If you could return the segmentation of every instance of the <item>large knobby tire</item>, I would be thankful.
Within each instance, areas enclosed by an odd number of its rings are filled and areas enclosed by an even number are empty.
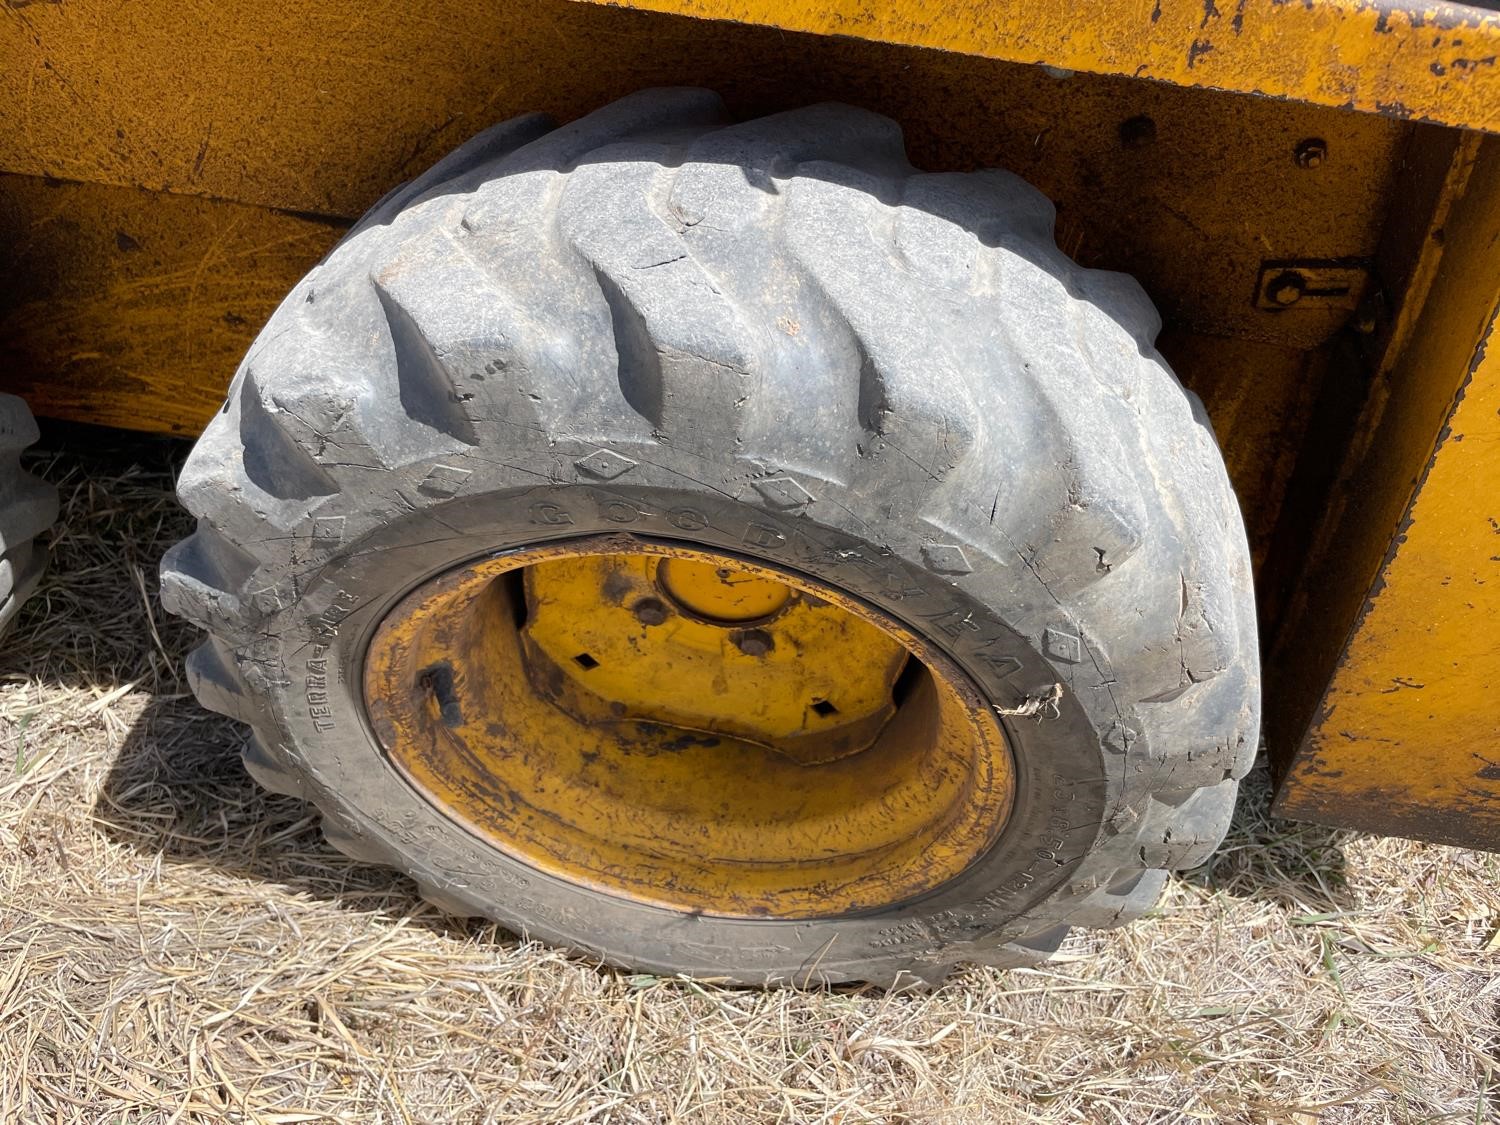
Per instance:
[[[20,453],[39,439],[37,424],[22,398],[0,393],[0,636],[4,635],[27,598],[34,592],[46,566],[47,550],[35,540],[52,526],[59,512],[57,489],[21,468]]]
[[[1241,519],[1207,420],[1152,347],[1160,320],[1139,285],[1123,275],[1081,269],[1054,246],[1051,203],[1010,173],[917,173],[891,120],[843,105],[820,105],[736,124],[709,92],[665,89],[633,95],[560,129],[534,115],[493,127],[381,202],[285,300],[243,362],[223,410],[197,444],[178,487],[199,528],[163,561],[163,602],[212,634],[189,662],[200,701],[253,727],[245,765],[267,787],[315,802],[338,849],[409,873],[433,903],[633,968],[746,982],[940,979],[957,963],[1026,964],[1053,952],[1071,926],[1119,926],[1152,906],[1170,870],[1200,865],[1220,841],[1257,743],[1259,675],[1248,555]],[[748,918],[663,908],[541,871],[468,831],[419,794],[381,750],[363,696],[366,653],[381,619],[416,586],[461,564],[547,539],[624,532],[765,561],[845,593],[930,640],[1000,713],[1015,763],[1015,803],[998,839],[959,875],[917,897],[836,917]]]

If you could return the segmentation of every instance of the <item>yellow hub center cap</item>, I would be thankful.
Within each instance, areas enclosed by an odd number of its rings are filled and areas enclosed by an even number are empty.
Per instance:
[[[1010,753],[995,716],[957,666],[905,627],[832,587],[757,563],[664,543],[615,535],[493,557],[438,577],[406,597],[381,623],[367,653],[363,689],[373,728],[390,760],[437,808],[495,847],[538,869],[597,890],[676,909],[733,917],[821,918],[896,903],[933,889],[961,873],[993,844],[1010,811],[1015,785]]]
[[[783,583],[759,577],[739,567],[682,559],[664,559],[657,565],[657,579],[663,591],[683,610],[712,621],[741,623],[769,618],[784,608],[793,597],[792,588]]]
[[[797,596],[790,586],[735,566],[634,553],[587,555],[534,563],[524,571],[525,622],[521,634],[527,672],[536,693],[589,725],[646,721],[754,742],[805,763],[826,761],[868,748],[895,712],[895,686],[910,656],[901,643],[875,625],[819,598]]]

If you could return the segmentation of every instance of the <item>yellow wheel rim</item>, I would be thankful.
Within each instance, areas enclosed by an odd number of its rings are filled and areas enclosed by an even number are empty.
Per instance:
[[[363,690],[373,729],[392,763],[437,807],[483,840],[535,868],[591,888],[650,904],[726,917],[823,918],[903,901],[940,886],[964,871],[995,841],[1015,796],[1013,761],[997,719],[960,670],[919,636],[858,600],[800,575],[700,549],[617,536],[574,541],[497,556],[444,574],[407,595],[381,622],[367,652]]]

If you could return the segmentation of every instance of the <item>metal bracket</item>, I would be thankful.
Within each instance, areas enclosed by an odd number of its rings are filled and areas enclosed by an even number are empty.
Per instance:
[[[1255,302],[1257,308],[1275,312],[1295,307],[1339,308],[1353,310],[1358,307],[1370,280],[1370,262],[1366,259],[1286,259],[1262,261],[1257,280]]]

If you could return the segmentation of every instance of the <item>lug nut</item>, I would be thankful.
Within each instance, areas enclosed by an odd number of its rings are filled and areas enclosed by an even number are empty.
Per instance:
[[[641,623],[647,626],[661,625],[666,619],[668,611],[662,602],[654,598],[646,598],[637,603],[633,608],[634,614]]]
[[[1305,279],[1299,274],[1291,271],[1287,271],[1278,275],[1269,282],[1266,289],[1267,296],[1274,304],[1284,307],[1291,306],[1301,299],[1306,289]]]
[[[1298,167],[1305,169],[1313,169],[1319,167],[1327,157],[1327,144],[1322,138],[1309,138],[1303,140],[1296,145],[1294,152],[1294,159]]]
[[[735,635],[733,639],[740,651],[746,655],[754,657],[764,656],[774,648],[774,642],[771,636],[762,630],[751,630]]]
[[[1122,122],[1118,127],[1119,142],[1127,149],[1137,149],[1147,147],[1157,140],[1157,127],[1154,119],[1147,115],[1138,115]]]

